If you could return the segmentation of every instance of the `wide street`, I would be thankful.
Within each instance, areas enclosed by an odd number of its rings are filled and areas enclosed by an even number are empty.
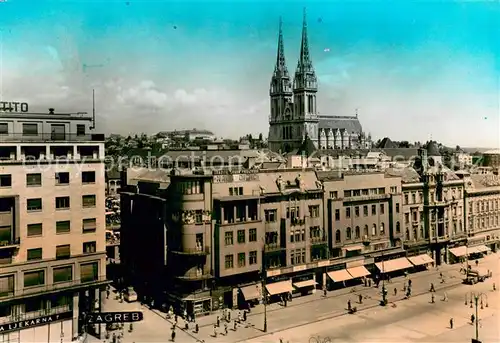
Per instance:
[[[474,327],[469,324],[471,314],[474,309],[464,305],[465,293],[473,291],[487,294],[489,307],[478,311],[481,319],[480,338],[483,342],[500,342],[498,316],[500,307],[499,292],[492,292],[493,281],[499,284],[499,254],[492,254],[480,261],[480,266],[494,271],[493,278],[474,286],[462,285],[458,265],[446,266],[424,272],[408,275],[413,283],[413,296],[408,300],[403,300],[402,292],[404,277],[398,278],[387,284],[390,304],[386,307],[379,306],[380,290],[358,286],[354,290],[348,289],[330,292],[325,299],[319,291],[315,294],[295,299],[285,308],[275,303],[267,307],[268,333],[263,332],[264,315],[262,306],[253,309],[246,324],[239,325],[236,331],[232,331],[233,323],[228,324],[229,330],[227,336],[223,334],[224,330],[221,326],[215,338],[213,325],[218,314],[197,318],[201,332],[194,334],[192,324],[188,331],[176,329],[176,342],[279,342],[280,338],[285,342],[322,342],[327,337],[333,342],[376,342],[380,341],[417,342],[469,342],[474,335]],[[134,324],[133,333],[125,332],[122,342],[167,342],[170,338],[172,323],[164,314],[156,310],[152,311],[137,303],[121,303],[111,298],[104,305],[104,311],[120,311],[141,309],[144,313],[144,322]],[[349,299],[360,311],[353,315],[346,314],[347,303]],[[436,302],[432,305],[429,287],[431,282],[436,286]],[[439,283],[439,272],[444,274],[446,283]],[[363,304],[356,304],[360,293],[364,295]],[[449,319],[454,317],[454,329],[449,329]],[[441,300],[445,291],[449,297],[447,302]],[[398,288],[397,296],[393,295],[393,288]],[[178,326],[183,327],[185,323],[181,319]],[[237,312],[233,311],[232,318],[236,317]],[[98,341],[90,338],[89,342]]]

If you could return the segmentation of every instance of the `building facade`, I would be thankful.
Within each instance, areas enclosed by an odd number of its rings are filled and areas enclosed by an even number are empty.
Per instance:
[[[281,19],[280,21],[276,62],[270,85],[270,108],[268,144],[272,151],[290,152],[299,147],[307,136],[312,140],[317,148],[326,149],[346,149],[368,147],[370,143],[363,131],[357,115],[353,116],[339,116],[321,115],[317,108],[316,98],[318,90],[318,83],[309,48],[306,16],[304,11],[301,45],[297,66],[293,80],[288,70],[284,52],[284,44]]]
[[[84,313],[99,311],[101,303],[100,289],[106,284],[105,259],[105,230],[104,203],[105,199],[104,162],[104,135],[91,134],[92,118],[81,114],[57,114],[51,109],[49,113],[0,113],[0,334],[4,342],[73,341],[84,329],[99,334],[99,327],[84,327],[82,317]]]

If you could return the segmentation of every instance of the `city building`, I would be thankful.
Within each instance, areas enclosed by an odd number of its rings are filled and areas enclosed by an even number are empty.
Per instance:
[[[468,242],[467,246],[470,251],[479,250],[486,251],[485,246],[493,251],[497,251],[500,246],[500,176],[491,174],[472,174],[464,173],[463,177],[465,184],[465,220],[467,224]]]
[[[105,222],[104,135],[91,133],[93,118],[82,113],[74,114],[55,113],[51,108],[48,113],[20,113],[8,112],[0,113],[0,332],[3,342],[73,341],[84,329],[99,335],[101,327],[83,326],[83,314],[100,310],[102,289],[106,285],[105,244]]]
[[[493,149],[495,150],[490,150],[483,152],[483,166],[492,168],[494,173],[498,175],[500,170],[500,149]]]
[[[281,19],[279,29],[277,57],[270,85],[270,108],[268,144],[272,151],[290,152],[300,147],[307,135],[318,149],[336,149],[369,148],[370,140],[363,131],[357,115],[351,116],[343,116],[321,115],[316,106],[316,98],[318,90],[318,83],[309,48],[306,16],[304,11],[301,45],[298,62],[293,81],[287,66],[284,51],[284,43]]]

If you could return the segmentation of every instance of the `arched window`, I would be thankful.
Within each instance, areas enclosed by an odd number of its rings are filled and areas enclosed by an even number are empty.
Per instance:
[[[363,234],[365,237],[368,237],[369,233],[369,229],[367,224],[366,226],[365,224]]]
[[[406,229],[406,239],[405,237],[406,241],[408,241],[410,240],[410,233],[409,229]]]
[[[351,240],[352,236],[351,238],[352,232],[350,231],[352,231],[350,227],[349,226],[346,230],[346,238],[347,240]]]
[[[399,220],[396,224],[396,233],[400,233],[401,231],[400,223]]]
[[[359,239],[360,237],[360,230],[359,226],[356,226],[355,231],[355,239]]]
[[[338,244],[341,240],[341,234],[340,230],[337,230],[335,236],[335,240]]]
[[[385,228],[384,223],[381,223],[380,228],[380,235],[384,235],[385,233]]]
[[[372,234],[374,237],[377,233],[377,225],[375,224],[373,224],[372,230]]]

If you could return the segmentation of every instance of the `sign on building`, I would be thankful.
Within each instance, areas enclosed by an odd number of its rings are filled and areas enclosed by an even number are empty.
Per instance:
[[[31,319],[16,322],[1,324],[0,327],[0,333],[6,333],[11,331],[24,329],[39,326],[46,325],[58,321],[66,319],[70,319],[73,317],[73,313],[71,311],[67,312],[47,316]]]
[[[86,320],[88,324],[101,324],[122,323],[137,322],[143,320],[143,313],[140,311],[134,311],[130,312],[110,312],[90,313],[86,315]]]
[[[22,102],[16,102],[0,101],[0,111],[7,112],[20,112],[24,113],[28,112],[29,108],[28,103]]]

